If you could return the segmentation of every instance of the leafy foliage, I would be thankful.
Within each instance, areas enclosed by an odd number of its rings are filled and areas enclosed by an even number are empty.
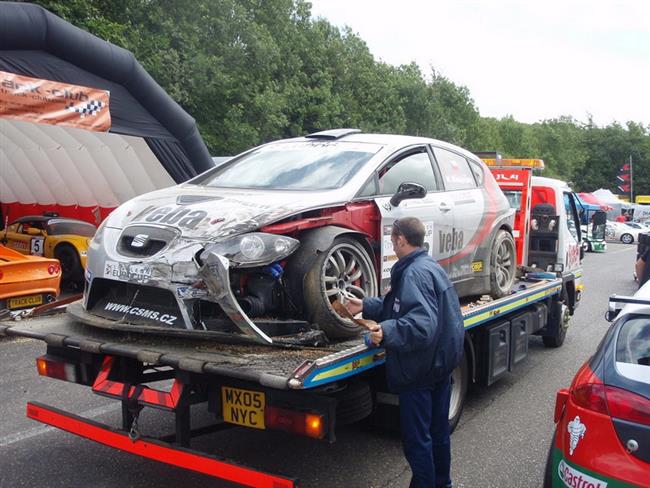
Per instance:
[[[603,187],[615,190],[617,169],[632,156],[635,168],[635,194],[650,194],[650,128],[634,122],[597,127],[591,120],[584,124],[565,116],[532,124],[520,123],[510,116],[499,119],[481,117],[467,88],[456,84],[434,69],[426,77],[415,63],[396,67],[376,60],[363,40],[348,28],[339,29],[324,19],[311,17],[310,4],[303,0],[184,0],[38,0],[41,5],[79,27],[133,52],[150,74],[184,109],[194,116],[212,155],[231,155],[263,142],[335,127],[357,127],[367,131],[410,134],[437,138],[475,150],[497,150],[507,157],[542,157],[548,166],[545,174],[571,181],[580,192]]]

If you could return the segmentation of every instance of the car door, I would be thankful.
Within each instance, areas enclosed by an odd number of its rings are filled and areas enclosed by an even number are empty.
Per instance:
[[[393,220],[405,217],[417,217],[423,222],[426,232],[424,245],[432,257],[439,261],[443,262],[449,257],[449,253],[439,240],[439,235],[446,235],[453,228],[452,205],[445,198],[441,190],[440,177],[434,169],[432,156],[426,144],[409,148],[391,157],[377,172],[375,200],[382,216],[381,271],[381,294],[387,293],[390,282],[390,270],[397,260],[390,238]],[[405,182],[415,182],[425,187],[427,194],[424,198],[404,200],[397,206],[391,206],[390,197],[395,194],[400,184]]]
[[[481,229],[479,228],[486,210],[483,185],[483,173],[480,167],[473,169],[470,162],[462,155],[441,147],[433,146],[433,153],[441,174],[444,187],[444,194],[446,202],[453,207],[452,217],[453,223],[447,234],[439,237],[449,255],[446,264],[446,270],[451,280],[455,283],[465,280],[474,280],[474,271],[481,271],[488,264],[491,248],[491,242],[484,241],[478,242],[475,237]]]
[[[31,237],[27,234],[23,223],[10,225],[7,234],[7,239],[6,246],[23,254],[30,254],[30,241]]]

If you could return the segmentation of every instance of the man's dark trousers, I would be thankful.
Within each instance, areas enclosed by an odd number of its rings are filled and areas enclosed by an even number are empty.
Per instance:
[[[420,388],[399,393],[401,430],[403,447],[405,456],[411,467],[413,475],[410,488],[451,488],[450,471],[451,456],[450,449],[450,438],[448,422],[451,382],[449,378],[430,387]]]

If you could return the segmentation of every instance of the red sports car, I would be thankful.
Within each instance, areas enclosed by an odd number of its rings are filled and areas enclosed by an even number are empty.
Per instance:
[[[556,430],[547,461],[545,480],[545,487],[593,488],[650,487],[650,281],[640,289],[633,298],[610,297],[610,316],[614,316],[616,304],[626,304],[605,336],[594,355],[580,368],[569,389],[558,390],[555,408]]]

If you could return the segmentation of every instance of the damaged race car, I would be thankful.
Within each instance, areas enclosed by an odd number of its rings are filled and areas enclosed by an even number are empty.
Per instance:
[[[102,327],[173,334],[210,334],[268,344],[276,338],[302,331],[322,330],[330,339],[352,337],[360,332],[359,326],[337,314],[331,304],[346,293],[360,298],[388,292],[391,268],[397,259],[390,242],[391,223],[404,216],[417,216],[426,225],[425,247],[447,272],[461,297],[489,294],[496,298],[510,293],[516,272],[515,245],[512,234],[514,214],[485,164],[472,153],[450,144],[428,138],[360,133],[354,129],[337,129],[267,144],[249,150],[183,184],[137,197],[118,207],[101,225],[89,247],[83,304],[70,307],[69,312],[85,323]]]

